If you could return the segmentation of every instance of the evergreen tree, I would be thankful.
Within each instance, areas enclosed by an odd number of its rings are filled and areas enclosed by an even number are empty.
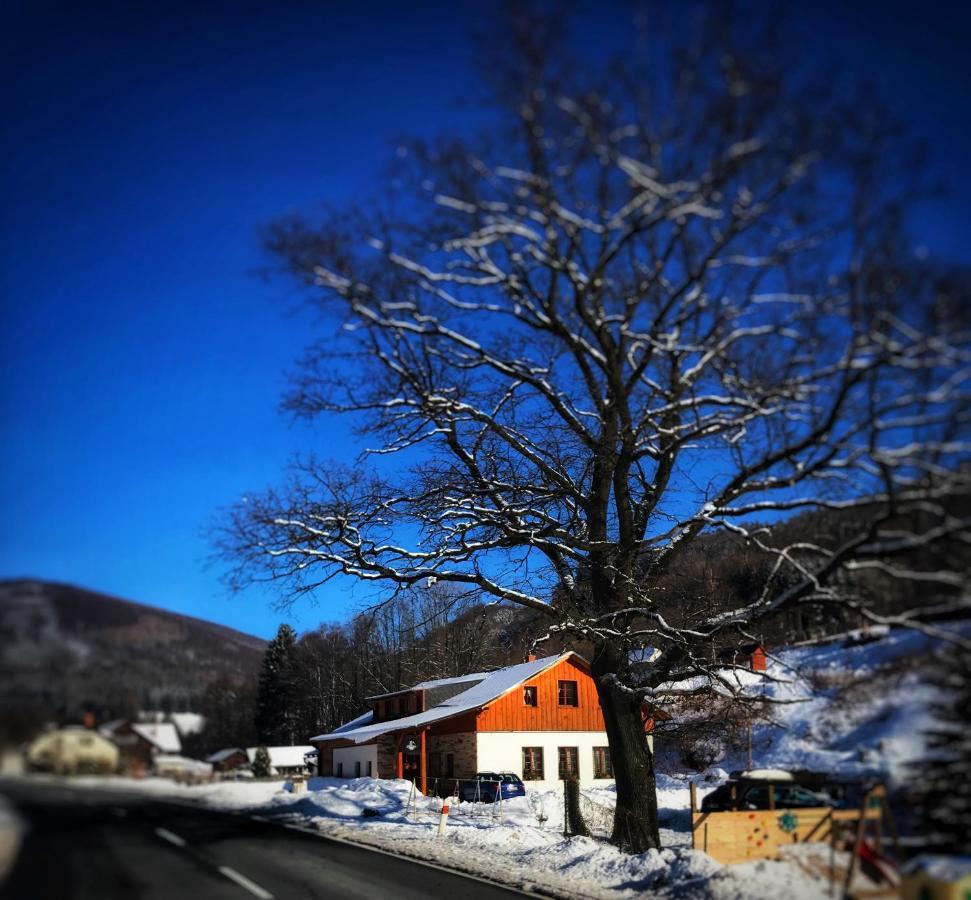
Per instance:
[[[971,707],[971,661],[963,650],[955,649],[938,660],[936,668],[942,697],[933,707],[938,724],[927,733],[928,753],[915,767],[916,810],[922,822],[922,831],[931,849],[952,853],[971,853],[971,734],[967,724],[968,711]]]
[[[265,778],[270,776],[271,772],[271,760],[268,751],[266,747],[261,746],[256,751],[251,767],[254,776],[258,778]]]
[[[295,743],[296,688],[294,673],[294,649],[297,637],[293,628],[286,624],[282,624],[273,640],[269,643],[265,652],[259,678],[256,711],[256,729],[260,742],[270,745],[291,745]]]

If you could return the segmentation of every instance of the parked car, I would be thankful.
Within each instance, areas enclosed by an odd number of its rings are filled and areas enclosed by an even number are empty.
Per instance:
[[[525,787],[521,779],[513,773],[482,772],[474,775],[472,779],[461,782],[458,791],[459,798],[463,801],[470,802],[495,802],[500,791],[503,799],[521,796],[525,796]]]
[[[798,782],[793,774],[782,771],[771,771],[763,773],[754,772],[733,773],[728,782],[722,785],[702,799],[701,812],[729,811],[733,809],[746,810],[769,809],[769,786],[774,790],[774,804],[776,808],[810,808],[839,805],[831,794],[820,788],[812,789]]]

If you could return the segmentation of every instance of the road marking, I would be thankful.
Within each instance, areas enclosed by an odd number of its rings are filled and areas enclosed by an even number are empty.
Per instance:
[[[233,869],[226,866],[221,866],[218,870],[219,872],[242,887],[261,900],[273,900],[273,895],[268,892],[258,885]]]
[[[155,829],[155,834],[161,838],[179,847],[183,847],[186,845],[186,841],[179,836],[164,828],[159,827]]]

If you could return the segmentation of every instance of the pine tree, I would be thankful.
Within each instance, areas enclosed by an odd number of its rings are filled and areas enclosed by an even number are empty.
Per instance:
[[[268,751],[266,747],[260,746],[256,751],[251,767],[254,776],[258,778],[265,778],[270,776],[271,772],[271,760]]]
[[[256,716],[256,728],[260,742],[270,745],[291,745],[295,743],[294,725],[296,710],[294,667],[294,649],[297,637],[293,628],[283,623],[279,628],[276,637],[269,643],[265,652],[259,677]]]
[[[971,661],[961,650],[954,650],[939,660],[935,667],[941,690],[941,700],[933,706],[938,725],[927,733],[928,753],[915,772],[916,807],[929,848],[952,853],[971,853],[971,734],[967,721],[968,711],[971,707]]]

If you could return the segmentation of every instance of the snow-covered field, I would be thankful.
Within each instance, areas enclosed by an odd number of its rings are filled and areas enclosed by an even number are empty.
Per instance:
[[[483,804],[453,804],[444,837],[437,837],[441,801],[414,796],[409,781],[313,778],[306,793],[292,794],[279,782],[223,782],[186,788],[163,779],[75,779],[76,783],[131,788],[217,808],[258,815],[522,886],[532,886],[563,897],[627,898],[649,891],[652,897],[728,900],[775,896],[796,900],[829,897],[829,882],[812,875],[795,860],[722,866],[702,852],[690,850],[689,780],[696,780],[701,797],[724,779],[727,769],[745,767],[743,755],[727,756],[705,774],[679,772],[667,753],[668,774],[659,775],[658,790],[663,850],[628,856],[599,840],[563,836],[563,798],[559,791],[530,791],[527,797],[504,802],[501,813]],[[761,725],[754,734],[755,762],[760,767],[808,768],[851,776],[881,773],[893,784],[907,779],[907,763],[923,754],[922,732],[931,722],[928,704],[936,690],[924,680],[920,660],[933,653],[935,642],[916,632],[900,630],[878,642],[850,647],[834,644],[785,650],[769,665],[773,683],[752,688],[780,699],[801,701],[777,707],[774,716],[781,727]],[[614,803],[611,788],[584,791],[591,800],[608,807]]]

